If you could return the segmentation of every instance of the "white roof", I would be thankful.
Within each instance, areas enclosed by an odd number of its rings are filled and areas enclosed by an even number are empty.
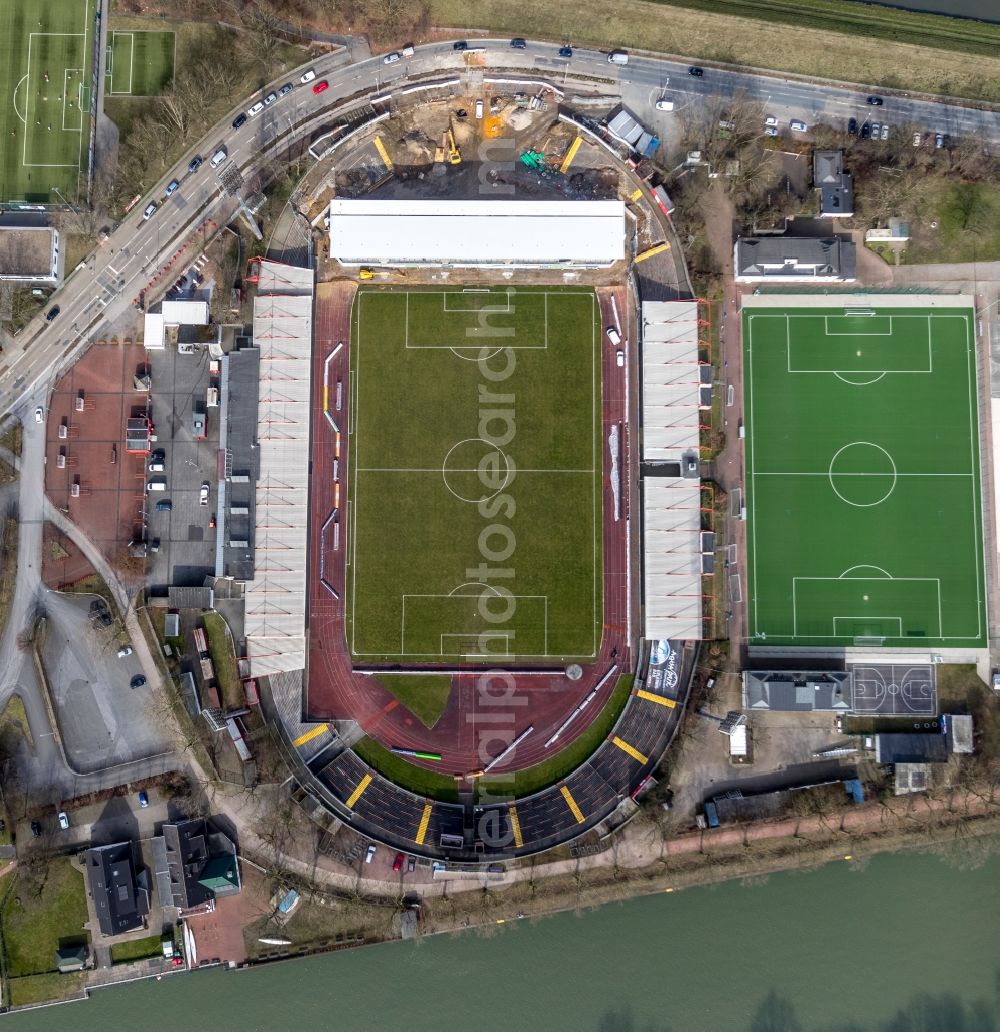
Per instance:
[[[642,481],[643,511],[643,565],[645,622],[644,635],[649,640],[675,639],[700,639],[702,635],[702,578],[700,548],[701,515],[700,480],[669,477],[645,476]]]
[[[208,325],[209,319],[208,303],[200,300],[164,300],[161,306],[162,315],[165,323],[169,325]]]
[[[734,728],[729,737],[730,756],[735,757],[744,757],[748,755],[748,740],[747,733],[748,729],[746,724],[741,724]]]
[[[679,459],[685,451],[699,450],[699,431],[700,367],[698,357],[698,324],[697,301],[645,302],[641,308],[642,332],[642,425],[643,459],[648,461]]]
[[[499,200],[464,201],[336,199],[330,205],[330,254],[343,264],[484,266],[488,265],[539,266],[564,265],[607,267],[624,258],[626,229],[624,202],[617,200],[579,201],[521,201]]]
[[[260,351],[258,421],[259,477],[256,490],[255,573],[246,587],[245,601],[247,650],[253,676],[303,669],[306,661],[305,620],[307,547],[309,435],[312,327],[312,272],[264,262],[254,309],[254,342]]]
[[[144,347],[148,350],[154,349],[159,350],[165,347],[165,334],[164,319],[161,313],[152,313],[146,312],[144,319]]]

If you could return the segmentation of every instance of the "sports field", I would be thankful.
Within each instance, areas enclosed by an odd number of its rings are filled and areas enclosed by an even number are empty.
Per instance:
[[[158,95],[169,83],[174,76],[175,66],[175,33],[171,31],[155,31],[115,30],[109,33],[107,50],[105,59],[106,95],[145,97]]]
[[[353,311],[347,625],[350,648],[357,658],[426,662],[488,656],[586,658],[597,654],[602,622],[601,560],[600,313],[595,294],[581,290],[456,290],[365,290],[358,294]]]
[[[89,141],[93,54],[94,8],[92,0],[5,0],[0,5],[0,200],[39,203],[61,203],[57,190],[70,202],[76,199],[86,169]]]
[[[840,298],[764,295],[745,299],[743,321],[750,640],[757,644],[979,647],[987,641],[973,308],[957,297],[883,296]]]

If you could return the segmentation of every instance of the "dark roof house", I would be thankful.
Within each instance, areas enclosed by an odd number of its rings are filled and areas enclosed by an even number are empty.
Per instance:
[[[162,904],[184,910],[201,905],[215,898],[231,895],[240,891],[241,885],[235,845],[227,836],[214,830],[204,818],[196,818],[162,826],[162,835],[170,897],[161,899]]]
[[[820,193],[819,217],[847,217],[853,215],[853,186],[852,177],[843,171],[843,150],[827,151],[818,150],[813,152],[813,185]]]
[[[851,240],[843,240],[838,237],[799,237],[784,235],[754,237],[740,237],[735,244],[734,253],[735,278],[739,282],[853,282],[856,277],[856,245]]]
[[[745,671],[743,673],[743,708],[751,710],[850,712],[853,708],[853,679],[850,672],[766,671]]]
[[[86,851],[85,860],[89,889],[102,934],[108,936],[125,933],[142,927],[150,908],[148,880],[145,870],[138,867],[135,856],[134,842],[124,842],[111,845],[91,848]]]
[[[64,973],[82,970],[87,967],[89,959],[89,947],[85,944],[81,944],[61,946],[57,948],[55,955],[56,968],[60,973]]]

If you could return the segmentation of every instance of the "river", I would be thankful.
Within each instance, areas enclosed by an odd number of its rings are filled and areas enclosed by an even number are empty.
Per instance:
[[[1000,6],[996,0],[874,0],[880,6],[888,6],[920,12],[942,14],[993,22],[1000,22]]]
[[[532,1032],[858,1032],[996,1032],[1000,1023],[1000,857],[994,854],[976,869],[928,854],[901,853],[874,857],[862,866],[841,861],[810,872],[776,874],[758,884],[731,883],[633,900],[592,911],[506,925],[489,938],[474,933],[430,938],[419,944],[396,943],[236,972],[210,970],[98,991],[89,1001],[5,1017],[2,1026],[12,1032],[133,1032],[155,1028],[196,1028],[204,1032],[310,1030]]]

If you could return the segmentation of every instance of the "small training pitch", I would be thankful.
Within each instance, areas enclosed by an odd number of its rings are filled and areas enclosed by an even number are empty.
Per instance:
[[[85,181],[89,144],[95,10],[92,0],[48,0],[44,3],[21,0],[5,0],[0,5],[0,200],[5,202],[58,203],[77,200]]]
[[[347,633],[352,654],[363,660],[424,663],[446,660],[590,658],[598,651],[602,623],[600,385],[600,314],[595,293],[581,290],[457,289],[445,291],[361,290],[353,314],[348,512]]]
[[[982,647],[987,641],[973,308],[949,297],[834,298],[761,295],[744,300],[743,323],[750,640],[754,644],[854,646]]]
[[[158,95],[173,79],[175,68],[175,33],[171,31],[154,31],[114,30],[109,35],[105,60],[106,92],[108,96],[123,96],[146,97]]]

